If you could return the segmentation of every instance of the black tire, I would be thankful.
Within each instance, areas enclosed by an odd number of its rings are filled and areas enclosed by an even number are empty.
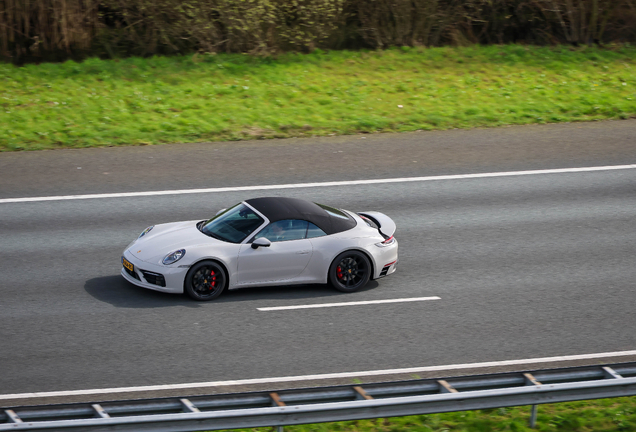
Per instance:
[[[371,274],[371,265],[369,260],[365,254],[359,251],[351,250],[342,253],[335,258],[329,269],[328,279],[333,287],[342,292],[351,293],[363,288],[369,281]]]
[[[227,284],[227,278],[225,270],[221,265],[213,261],[201,261],[193,266],[189,271],[185,280],[185,292],[193,299],[199,301],[207,301],[215,299],[223,292]]]

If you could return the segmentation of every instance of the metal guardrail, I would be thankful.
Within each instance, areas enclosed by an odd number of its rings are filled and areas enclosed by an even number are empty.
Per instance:
[[[427,379],[371,384],[283,390],[276,392],[257,392],[175,398],[154,399],[23,407],[0,409],[0,431],[37,431],[66,430],[89,431],[193,431],[278,426],[446,412],[570,401],[636,395],[636,362],[610,365],[456,377],[441,379]],[[533,406],[531,425],[537,412]]]

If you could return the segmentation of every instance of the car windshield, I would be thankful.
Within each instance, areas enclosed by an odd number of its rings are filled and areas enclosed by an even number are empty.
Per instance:
[[[201,232],[211,237],[224,241],[234,243],[240,243],[259,227],[263,224],[264,220],[248,207],[241,203],[217,215],[213,218],[205,222],[200,228]]]

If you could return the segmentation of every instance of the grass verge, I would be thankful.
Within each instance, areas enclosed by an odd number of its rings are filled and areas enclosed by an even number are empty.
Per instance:
[[[329,432],[333,431],[362,432],[396,432],[400,431],[419,432],[488,432],[492,431],[537,432],[603,432],[636,431],[636,397],[628,397],[566,403],[539,405],[536,429],[530,429],[528,425],[531,407],[519,407],[404,417],[306,425],[284,427],[285,432]],[[269,432],[276,428],[241,429],[241,431]]]
[[[205,55],[108,60],[90,59],[81,63],[44,64],[21,67],[0,63],[0,147],[1,151],[266,138],[499,126],[503,125],[627,118],[636,115],[636,48],[627,45],[604,48],[535,47],[511,45],[455,48],[399,48],[382,51],[317,51],[308,55],[288,53],[275,58],[262,58],[243,55]]]

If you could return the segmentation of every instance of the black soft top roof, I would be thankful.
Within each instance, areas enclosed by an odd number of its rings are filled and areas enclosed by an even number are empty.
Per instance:
[[[244,201],[267,217],[271,222],[282,220],[292,219],[309,221],[317,226],[327,234],[332,234],[344,231],[354,227],[357,223],[351,217],[338,210],[300,199],[280,197],[262,197]],[[332,212],[326,211],[324,207]]]

